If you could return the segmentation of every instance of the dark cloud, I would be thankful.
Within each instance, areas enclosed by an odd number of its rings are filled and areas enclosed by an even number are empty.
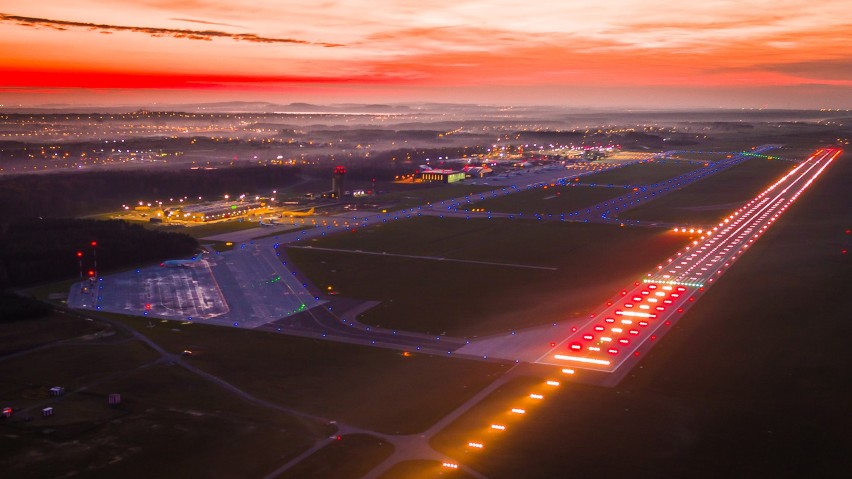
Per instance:
[[[13,23],[24,26],[33,27],[42,27],[60,30],[67,30],[71,28],[81,28],[105,33],[110,32],[129,32],[142,33],[157,37],[169,37],[196,40],[210,41],[219,38],[258,43],[277,43],[321,46],[326,47],[344,46],[340,44],[307,41],[297,39],[264,37],[249,33],[232,33],[215,30],[198,30],[127,26],[79,22],[10,15],[0,13],[0,22]]]
[[[770,64],[762,67],[768,70],[796,76],[804,78],[827,80],[848,80],[852,79],[852,56],[847,58],[828,60],[818,60],[801,62]]]
[[[231,24],[221,23],[212,22],[192,19],[182,18],[171,18],[171,20],[186,22],[210,25],[225,26],[239,28],[245,28],[240,26]]]

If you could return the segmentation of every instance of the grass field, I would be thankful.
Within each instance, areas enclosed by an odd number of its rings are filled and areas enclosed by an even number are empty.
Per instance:
[[[577,185],[573,183],[567,186],[550,186],[546,188],[537,188],[494,198],[477,201],[465,209],[484,209],[490,212],[495,212],[552,215],[566,214],[585,207],[625,194],[628,190],[621,188],[600,188]]]
[[[293,418],[281,413],[255,407],[175,366],[156,366],[94,387],[87,391],[67,395],[54,403],[55,416],[26,423],[2,424],[0,463],[7,477],[60,477],[64,476],[145,478],[154,477],[261,477],[307,448],[324,433],[324,427]],[[106,405],[107,393],[122,393],[122,405],[115,407]]]
[[[497,189],[496,186],[455,184],[449,185],[401,185],[403,189],[377,196],[374,200],[380,203],[393,203],[392,210],[396,210],[414,207],[424,205],[428,203],[435,203],[450,199]]]
[[[515,429],[525,422],[540,420],[541,416],[538,411],[541,401],[531,399],[528,395],[534,392],[545,395],[545,400],[551,401],[551,387],[542,385],[544,381],[538,378],[524,376],[515,378],[503,385],[481,402],[472,410],[430,439],[430,445],[435,449],[466,464],[477,462],[482,456],[490,454],[497,446],[516,434]],[[483,444],[483,449],[476,449],[468,446],[469,441]],[[492,423],[505,426],[505,430],[496,430],[491,428]],[[524,409],[524,414],[512,413],[515,408]]]
[[[58,345],[45,352],[37,352],[3,361],[3,369],[0,373],[0,389],[3,393],[3,397],[18,397],[31,396],[31,400],[22,402],[23,407],[29,404],[38,402],[48,397],[48,388],[55,386],[63,386],[69,391],[85,386],[94,380],[139,367],[156,359],[158,355],[138,341],[109,343],[93,339],[79,344],[66,344]]]
[[[393,328],[472,336],[543,324],[586,314],[588,309],[597,306],[622,286],[648,271],[686,240],[666,231],[590,224],[560,223],[543,223],[515,220],[473,220],[421,217],[409,221],[390,223],[349,234],[326,238],[311,244],[322,247],[444,257],[552,267],[558,270],[527,269],[503,266],[436,261],[300,249],[286,250],[293,261],[321,289],[331,284],[342,296],[383,301],[380,305],[366,312],[361,320],[370,324]]]
[[[458,453],[458,457],[490,478],[560,478],[568,471],[576,477],[805,478],[846,478],[852,467],[848,398],[852,396],[852,350],[848,346],[852,325],[847,319],[852,308],[848,291],[852,262],[839,251],[849,241],[844,232],[849,227],[848,186],[852,180],[852,168],[842,156],[677,324],[617,389],[608,389],[567,383],[543,401],[537,411],[477,457]],[[469,414],[488,416],[486,408]]]
[[[0,356],[17,352],[68,339],[75,336],[83,336],[105,331],[111,328],[103,324],[89,321],[57,312],[45,317],[28,320],[0,323]]]
[[[435,461],[419,460],[414,460],[410,461],[405,461],[397,464],[380,477],[380,479],[434,479],[444,477],[451,479],[472,479],[472,476],[460,470],[453,470],[442,467],[441,463]]]
[[[394,449],[392,445],[376,437],[364,434],[355,434],[344,436],[321,449],[275,478],[278,479],[320,479],[336,477],[343,478],[357,478],[364,475],[392,454]]]
[[[637,219],[689,224],[714,224],[737,208],[739,204],[752,198],[766,187],[797,165],[791,162],[765,159],[752,159],[663,197],[622,213],[619,217]]]
[[[45,344],[64,339],[68,342],[13,358],[3,358],[0,372],[0,396],[3,405],[15,408],[12,418],[0,421],[0,464],[4,477],[199,477],[259,477],[280,466],[330,432],[327,426],[255,406],[177,366],[154,362],[159,356],[146,346],[103,324],[62,317],[16,322],[19,332],[27,332],[30,344]],[[67,391],[62,397],[49,397],[48,388],[62,385]],[[107,406],[107,395],[120,393],[123,401],[117,406]],[[54,407],[54,416],[41,418],[40,409],[47,406]],[[103,335],[93,336],[93,323]],[[251,456],[251,461],[233,459]]]
[[[145,319],[110,315],[123,321],[145,334],[170,351],[177,353],[187,348],[193,351],[192,364],[267,400],[308,413],[386,433],[414,433],[424,429],[485,386],[505,370],[504,365],[416,354],[406,357],[395,351],[292,337],[270,333],[194,324],[177,325],[173,322],[160,322],[149,328]]]
[[[638,163],[581,177],[579,183],[604,185],[608,184],[621,185],[646,185],[660,182],[666,179],[681,175],[697,169],[702,165],[690,162],[668,161],[657,160],[646,162]]]

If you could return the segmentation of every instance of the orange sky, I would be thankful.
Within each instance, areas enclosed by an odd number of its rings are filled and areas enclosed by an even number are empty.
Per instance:
[[[53,103],[138,104],[241,100],[280,102],[307,101],[319,103],[448,101],[493,104],[554,104],[585,107],[735,107],[852,108],[852,12],[846,0],[788,0],[675,2],[656,0],[559,1],[477,0],[385,0],[381,1],[255,0],[249,3],[217,0],[4,0],[0,14],[0,105],[11,106]]]

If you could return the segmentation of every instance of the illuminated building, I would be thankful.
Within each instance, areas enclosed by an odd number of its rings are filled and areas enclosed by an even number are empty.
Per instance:
[[[417,180],[424,182],[429,182],[452,183],[464,180],[466,175],[463,171],[444,170],[430,169],[431,170],[424,171],[417,174]]]

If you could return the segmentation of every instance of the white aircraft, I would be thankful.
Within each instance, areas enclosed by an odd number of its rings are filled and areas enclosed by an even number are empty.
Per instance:
[[[201,260],[201,254],[196,254],[192,259],[186,260],[169,260],[162,262],[160,266],[165,267],[189,267],[193,264]]]

